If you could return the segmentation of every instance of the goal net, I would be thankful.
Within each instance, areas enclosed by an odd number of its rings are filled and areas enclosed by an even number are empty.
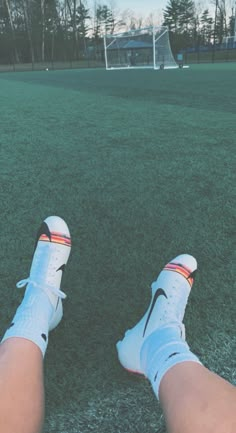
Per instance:
[[[228,36],[223,38],[223,44],[225,44],[225,48],[235,48],[236,42],[236,34],[233,36]]]
[[[116,34],[106,34],[104,37],[104,43],[105,55],[106,69],[146,68],[160,69],[167,68],[177,68],[179,67],[174,58],[170,45],[168,27],[150,27],[142,29],[129,31],[124,33]]]

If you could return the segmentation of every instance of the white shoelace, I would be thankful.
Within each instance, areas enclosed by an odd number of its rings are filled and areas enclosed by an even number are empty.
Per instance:
[[[17,288],[22,288],[26,286],[26,285],[30,283],[31,284],[34,286],[39,288],[46,292],[44,287],[42,286],[41,286],[28,278],[27,279],[23,279],[19,281],[16,285]],[[65,299],[67,296],[64,292],[59,289],[55,288],[51,286],[47,286],[46,289],[47,289],[57,296],[62,299]]]

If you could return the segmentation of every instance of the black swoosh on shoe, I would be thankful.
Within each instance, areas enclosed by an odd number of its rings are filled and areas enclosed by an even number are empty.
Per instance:
[[[35,247],[36,250],[37,244],[39,240],[42,235],[46,235],[49,239],[50,243],[51,241],[51,233],[48,226],[45,222],[43,222],[40,227],[37,233]]]
[[[152,304],[144,327],[143,338],[145,335],[146,329],[148,325],[149,321],[151,317],[152,312],[159,297],[162,296],[166,297],[166,299],[168,298],[165,292],[162,288],[158,288],[153,298]]]
[[[65,270],[66,264],[64,264],[60,266],[57,270],[57,271],[61,270],[63,273]]]

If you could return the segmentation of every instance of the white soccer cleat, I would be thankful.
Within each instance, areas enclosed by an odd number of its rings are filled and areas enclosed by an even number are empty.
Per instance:
[[[194,281],[194,276],[197,269],[197,262],[193,256],[185,254],[178,256],[165,266],[159,275],[156,281],[152,285],[152,297],[151,302],[147,311],[140,321],[131,329],[126,332],[123,340],[117,343],[118,358],[123,367],[132,372],[142,374],[143,372],[140,363],[140,353],[142,345],[149,335],[157,329],[167,324],[175,323],[180,327],[182,339],[185,339],[185,329],[182,322],[184,317],[185,310],[192,285]]]
[[[56,216],[50,216],[44,220],[38,232],[36,242],[30,273],[30,276],[26,279],[18,282],[16,287],[23,287],[27,285],[25,295],[26,297],[28,292],[30,295],[30,289],[34,287],[43,290],[47,295],[53,307],[53,312],[49,324],[49,330],[53,329],[57,326],[61,319],[63,314],[62,299],[66,299],[66,295],[60,289],[62,276],[70,254],[71,248],[71,240],[69,230],[64,220]]]

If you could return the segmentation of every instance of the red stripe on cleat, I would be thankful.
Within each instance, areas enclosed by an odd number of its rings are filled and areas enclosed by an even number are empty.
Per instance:
[[[192,271],[188,268],[185,266],[175,263],[172,262],[167,264],[164,269],[165,270],[176,272],[180,274],[187,280],[191,287],[192,287],[194,280],[194,279],[195,278],[191,277]]]
[[[47,235],[43,234],[40,236],[39,241],[49,242],[56,243],[67,246],[71,247],[71,241],[70,237],[67,236],[60,233],[55,232],[51,232],[51,240],[49,239]]]

